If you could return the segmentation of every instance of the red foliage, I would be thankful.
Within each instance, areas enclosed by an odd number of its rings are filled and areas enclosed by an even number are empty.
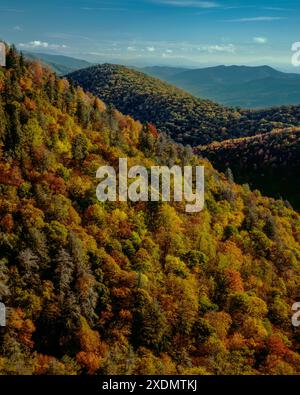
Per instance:
[[[159,133],[158,132],[156,126],[150,123],[147,124],[148,129],[152,135],[153,137],[157,138],[159,137]]]
[[[271,354],[274,354],[281,357],[285,356],[289,351],[288,349],[281,338],[278,335],[274,334],[268,339],[268,347],[270,351]]]
[[[0,184],[8,185],[18,187],[24,182],[23,177],[22,179],[21,173],[19,168],[15,166],[9,169],[6,165],[2,164],[0,166]]]
[[[13,229],[14,223],[13,218],[11,214],[6,214],[1,220],[0,224],[4,231],[10,233]]]
[[[49,186],[49,188],[55,192],[57,194],[66,194],[66,188],[65,181],[60,177],[52,173],[48,173],[45,175],[43,175],[43,180],[47,182]]]

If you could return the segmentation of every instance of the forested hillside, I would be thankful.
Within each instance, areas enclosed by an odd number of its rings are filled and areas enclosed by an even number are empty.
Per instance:
[[[282,201],[276,201],[238,185],[213,169],[209,163],[191,155],[190,150],[177,145],[157,133],[154,125],[144,125],[106,105],[99,99],[42,68],[40,64],[25,62],[12,47],[7,56],[7,67],[0,70],[0,297],[9,310],[7,326],[0,329],[0,373],[5,374],[284,374],[300,373],[299,334],[291,325],[291,307],[300,295],[300,216]],[[119,157],[128,157],[129,165],[184,164],[204,164],[206,168],[206,206],[203,212],[186,215],[183,203],[99,203],[96,198],[96,171],[99,166],[109,164],[117,167]],[[118,90],[114,95],[120,100],[129,94]],[[212,108],[224,115],[223,110],[210,103]]]
[[[300,128],[290,128],[251,137],[230,140],[219,143],[213,143],[207,146],[201,147],[197,151],[202,155],[210,160],[217,169],[224,171],[228,168],[232,169],[236,182],[248,182],[252,188],[257,188],[267,195],[288,200],[296,209],[300,209]]]
[[[143,122],[151,122],[161,131],[166,133],[179,143],[189,144],[193,146],[202,145],[217,141],[269,132],[275,128],[300,125],[300,106],[289,106],[259,111],[249,111],[224,107],[207,100],[201,100],[173,86],[134,70],[129,69],[123,66],[104,64],[77,71],[69,74],[68,78],[108,103],[113,105],[120,110]]]
[[[178,142],[187,143],[195,145],[231,137],[226,127],[229,118],[231,123],[241,115],[237,112],[232,112],[212,102],[200,100],[177,88],[140,72],[118,65],[104,64],[77,71],[68,75],[70,79],[106,102],[111,104],[125,113],[127,113],[143,122],[152,122],[161,131],[167,133]],[[222,125],[226,126],[221,131]]]

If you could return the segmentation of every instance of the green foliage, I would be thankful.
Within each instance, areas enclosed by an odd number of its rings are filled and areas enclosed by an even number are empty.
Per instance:
[[[85,159],[88,153],[88,140],[85,135],[81,134],[77,135],[76,135],[72,141],[72,150],[73,158],[76,160],[81,161]]]

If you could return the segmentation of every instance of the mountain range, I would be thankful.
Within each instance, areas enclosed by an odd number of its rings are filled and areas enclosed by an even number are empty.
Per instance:
[[[219,105],[211,101],[198,98],[160,80],[123,66],[106,64],[92,67],[74,72],[68,76],[71,81],[96,95],[108,104],[113,106],[143,122],[152,123],[159,131],[167,134],[174,140],[185,145],[202,146],[195,150],[209,159],[218,170],[225,172],[227,168],[231,168],[239,183],[249,183],[252,188],[257,188],[267,195],[286,199],[296,208],[300,208],[300,189],[299,176],[300,138],[299,133],[294,131],[300,127],[300,106],[284,106],[271,108],[263,110],[243,110]]]
[[[242,137],[269,132],[275,128],[280,128],[300,125],[300,106],[289,106],[256,111],[244,110],[223,106],[209,100],[198,98],[174,86],[135,70],[119,65],[104,64],[90,67],[86,69],[76,71],[69,74],[68,78],[76,84],[93,93],[106,102],[142,121],[154,123],[158,130],[166,133],[178,142],[195,146],[228,139]]]
[[[176,86],[197,97],[210,100],[231,107],[239,107],[249,109],[259,109],[273,106],[292,105],[300,104],[300,74],[281,72],[269,66],[258,66],[254,67],[246,66],[227,66],[221,65],[219,66],[193,69],[184,67],[150,66],[142,68],[131,67],[136,70],[157,78]],[[32,60],[37,59],[50,66],[54,72],[61,76],[77,70],[86,68],[93,65],[87,61],[67,56],[42,53],[25,52],[24,53],[27,58]]]
[[[298,74],[280,72],[268,66],[251,67],[243,66],[219,66],[199,69],[181,69],[169,67],[149,67],[142,69],[143,72],[166,81],[181,88],[198,97],[209,99],[228,106],[235,106],[245,108],[262,108],[266,107],[296,104],[300,104],[300,75]]]

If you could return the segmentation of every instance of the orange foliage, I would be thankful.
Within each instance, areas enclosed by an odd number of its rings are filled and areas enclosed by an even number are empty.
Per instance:
[[[233,269],[226,268],[225,270],[224,268],[224,274],[227,281],[228,287],[232,292],[244,292],[243,280],[242,280],[240,272],[237,271]]]
[[[156,127],[154,127],[156,126],[150,123],[147,124],[148,129],[153,137],[158,138],[159,136],[159,134]]]
[[[105,343],[101,342],[99,333],[91,329],[88,324],[84,318],[81,318],[81,327],[78,334],[81,348],[83,350],[76,354],[76,361],[81,365],[87,370],[88,374],[93,374],[99,369],[101,361],[104,359],[108,352],[108,348]]]
[[[33,323],[30,319],[26,319],[25,317],[25,313],[19,308],[12,310],[10,315],[9,318],[9,327],[13,328],[17,333],[17,336],[20,342],[24,344],[26,346],[31,348],[35,345],[31,339],[32,334],[35,330],[35,327]]]
[[[26,96],[24,100],[24,104],[26,109],[30,111],[34,111],[36,108],[36,104],[34,100],[32,100]]]
[[[11,233],[11,232],[13,229],[14,223],[13,218],[11,214],[7,214],[5,215],[4,215],[0,222],[1,226],[5,232]]]
[[[289,351],[288,349],[281,338],[278,335],[274,334],[268,339],[268,346],[270,350],[270,353],[278,356],[279,357],[284,357]]]
[[[43,75],[43,69],[41,63],[38,61],[33,61],[32,64],[33,80],[37,85],[41,84]]]

